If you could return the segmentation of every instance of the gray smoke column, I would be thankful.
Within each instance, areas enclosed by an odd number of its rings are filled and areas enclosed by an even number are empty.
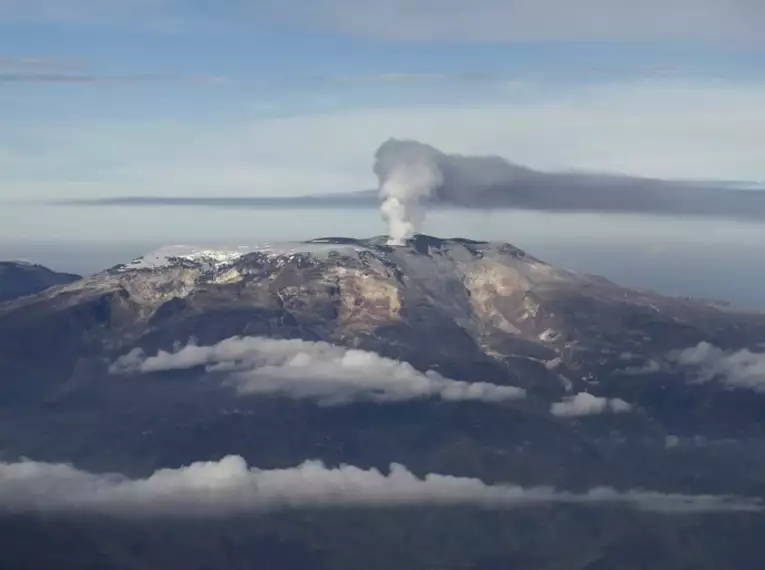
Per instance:
[[[419,230],[425,218],[425,203],[444,182],[444,178],[439,161],[440,153],[432,147],[413,141],[390,139],[377,150],[374,171],[378,178],[381,203],[381,212],[389,227],[389,245],[401,245]]]

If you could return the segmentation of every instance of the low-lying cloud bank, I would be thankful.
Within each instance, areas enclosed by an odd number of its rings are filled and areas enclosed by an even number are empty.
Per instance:
[[[139,348],[121,357],[110,367],[112,374],[143,374],[173,370],[189,369],[202,366],[210,373],[223,373],[241,394],[276,394],[298,399],[312,399],[323,405],[343,405],[361,401],[385,403],[425,398],[439,398],[449,401],[468,401],[501,402],[525,397],[526,392],[520,388],[480,382],[472,383],[448,379],[433,371],[420,372],[409,364],[380,356],[375,353],[336,346],[327,343],[250,337],[232,337],[212,346],[189,345],[173,353],[161,351],[154,356],[148,356]]]
[[[760,499],[726,496],[666,494],[639,490],[621,492],[604,486],[579,494],[547,488],[527,488],[511,485],[488,485],[477,479],[434,474],[419,478],[402,465],[392,464],[388,475],[374,469],[366,470],[346,465],[330,469],[319,461],[308,461],[297,467],[277,470],[262,470],[249,467],[242,457],[230,456],[216,462],[202,462],[177,469],[159,470],[146,479],[132,479],[116,474],[99,475],[81,471],[67,465],[32,462],[0,463],[0,511],[11,513],[49,511],[106,513],[119,516],[177,515],[213,516],[301,507],[400,507],[414,505],[468,505],[498,510],[549,504],[612,505],[663,513],[758,512],[764,507]]]
[[[745,388],[760,392],[765,392],[765,353],[756,353],[746,349],[735,352],[725,351],[707,342],[703,342],[694,347],[691,347],[671,355],[672,359],[680,365],[694,369],[697,381],[706,382],[717,380],[733,388]]]
[[[552,404],[550,412],[554,415],[561,417],[577,417],[604,414],[605,413],[622,413],[632,411],[632,405],[621,399],[609,399],[594,396],[588,393],[580,393],[561,402]]]

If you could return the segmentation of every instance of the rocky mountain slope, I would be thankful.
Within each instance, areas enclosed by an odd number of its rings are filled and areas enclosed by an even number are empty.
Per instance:
[[[65,273],[58,273],[39,265],[20,262],[0,262],[0,302],[6,301],[23,296],[34,294],[53,286],[72,282],[78,280],[81,276]]]
[[[33,358],[16,358],[15,367],[45,367],[39,348],[57,368],[56,385],[85,361],[115,358],[137,346],[147,350],[169,349],[194,337],[201,344],[211,344],[235,335],[258,335],[319,340],[366,349],[409,362],[419,368],[439,367],[469,381],[479,365],[491,376],[536,392],[559,395],[603,381],[607,372],[664,362],[669,352],[707,342],[728,349],[755,348],[765,341],[765,316],[736,311],[710,301],[664,297],[649,291],[628,290],[600,277],[579,274],[555,268],[509,245],[419,236],[404,247],[388,247],[382,238],[368,240],[330,239],[228,252],[165,250],[62,287],[0,306],[0,333],[6,354],[21,350]],[[68,332],[52,342],[39,341],[64,329]]]
[[[765,332],[765,316],[701,300],[675,298],[621,287],[605,279],[555,268],[510,245],[418,235],[403,247],[390,247],[382,237],[365,240],[338,238],[217,251],[168,248],[85,279],[0,305],[0,459],[14,461],[23,456],[46,462],[71,461],[80,469],[144,477],[155,471],[236,454],[264,469],[290,468],[308,459],[382,469],[397,461],[417,474],[436,473],[530,486],[547,485],[573,493],[604,485],[620,489],[650,489],[664,493],[765,495],[765,400],[757,379]],[[446,517],[451,525],[429,522],[430,509],[388,515],[369,510],[327,514],[279,515],[264,527],[255,523],[247,541],[265,541],[277,567],[308,568],[306,560],[325,560],[328,568],[369,566],[374,556],[400,567],[651,568],[722,567],[744,551],[759,564],[765,557],[749,538],[762,521],[727,515],[730,532],[718,541],[720,524],[695,518],[672,523],[654,516],[560,508],[544,508],[531,515],[498,515],[492,524],[481,512]],[[340,564],[353,526],[386,528],[390,561],[373,547],[354,549],[352,558]],[[496,535],[496,522],[504,532],[537,532],[525,541],[496,536],[506,548],[480,538],[484,531]],[[455,539],[453,558],[440,556],[436,536]],[[400,524],[417,535],[416,544],[406,548],[394,530]],[[665,553],[651,560],[642,556],[641,540]],[[210,531],[213,559],[226,535]],[[109,526],[88,522],[83,541]],[[27,520],[29,536],[53,531]],[[173,547],[145,547],[162,559]],[[276,535],[301,546],[278,548]],[[128,532],[120,522],[114,536]]]

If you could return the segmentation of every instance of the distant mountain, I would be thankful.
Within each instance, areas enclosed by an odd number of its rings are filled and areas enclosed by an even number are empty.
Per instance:
[[[217,249],[169,247],[99,274],[0,305],[0,452],[5,461],[73,462],[81,470],[145,477],[157,470],[236,455],[263,470],[286,469],[311,459],[385,472],[392,461],[419,475],[432,473],[579,493],[604,486],[669,494],[765,496],[765,396],[758,386],[758,356],[765,344],[765,314],[738,311],[716,303],[624,288],[604,278],[558,269],[511,245],[419,235],[400,248],[387,245],[385,239],[326,238],[300,243]],[[293,507],[286,512],[177,520],[119,521],[100,512],[72,519],[61,513],[0,518],[0,567],[34,558],[36,568],[58,568],[59,559],[45,561],[44,549],[24,549],[23,544],[67,544],[71,567],[164,568],[170,559],[186,568],[572,568],[581,569],[762,568],[765,557],[758,538],[765,529],[761,514],[690,515],[678,516],[576,506],[542,506],[515,512],[488,512],[479,506],[333,509]]]
[[[80,276],[66,273],[58,273],[42,266],[23,262],[0,262],[0,302],[23,296],[37,293],[50,287],[73,282],[81,278]]]

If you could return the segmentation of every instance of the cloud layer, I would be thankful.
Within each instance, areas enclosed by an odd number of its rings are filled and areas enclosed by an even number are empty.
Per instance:
[[[378,2],[346,0],[312,0],[283,7],[274,6],[274,10],[284,18],[312,26],[320,25],[353,34],[396,40],[419,40],[488,42],[553,40],[611,40],[616,41],[655,40],[730,41],[738,43],[762,43],[756,22],[765,21],[765,6],[761,2],[745,0],[645,0],[641,2],[626,0],[580,0],[574,3],[566,0],[397,0]]]
[[[439,398],[449,401],[468,401],[501,402],[525,397],[524,389],[481,382],[471,383],[448,379],[433,371],[420,372],[407,363],[385,358],[374,353],[335,346],[328,343],[248,337],[232,337],[212,346],[189,345],[174,353],[161,351],[150,358],[140,350],[135,350],[115,361],[110,370],[113,374],[147,373],[188,369],[204,366],[208,372],[224,373],[241,394],[276,394],[299,399],[312,399],[323,405],[344,405],[359,401],[394,402],[424,398]]]
[[[212,0],[184,3],[166,0],[0,0],[0,21],[50,21],[60,23],[96,23],[129,21],[134,26],[154,28],[163,23],[159,29],[185,29],[191,23],[204,24],[240,22],[291,23],[303,28],[323,28],[354,35],[400,40],[491,42],[590,40],[629,41],[640,40],[686,40],[761,44],[762,40],[757,24],[765,19],[765,5],[755,0],[646,0],[639,2],[624,0],[580,0],[574,3],[563,0],[393,0],[384,3],[367,0],[297,0],[287,3],[277,0],[253,0],[222,6]]]
[[[0,83],[74,84],[137,85],[192,83],[214,83],[225,81],[223,77],[187,76],[154,75],[150,74],[129,76],[92,75],[57,73],[0,73]]]
[[[374,469],[366,470],[346,465],[330,469],[319,461],[308,461],[295,468],[268,470],[250,468],[242,457],[230,456],[216,462],[202,462],[177,469],[159,470],[146,479],[132,479],[116,474],[98,475],[81,471],[67,465],[32,462],[0,463],[0,511],[11,512],[49,511],[103,512],[119,516],[174,515],[222,515],[297,507],[341,507],[345,506],[398,507],[412,505],[471,505],[497,510],[549,504],[619,505],[640,510],[665,513],[755,512],[762,510],[762,502],[757,499],[702,495],[696,496],[639,491],[622,492],[603,487],[578,494],[547,488],[527,488],[511,485],[488,485],[477,479],[431,474],[419,479],[402,465],[392,464],[388,475]]]
[[[14,143],[30,138],[29,126],[6,124],[0,134],[0,144],[9,154],[0,157],[5,173],[0,185],[10,198],[98,198],[135,195],[136,188],[156,188],[155,180],[164,180],[158,197],[239,197],[323,194],[375,188],[377,182],[370,167],[372,154],[389,136],[429,142],[450,155],[500,156],[543,172],[570,169],[631,173],[657,178],[765,180],[765,169],[758,150],[765,145],[765,86],[760,82],[734,84],[715,80],[680,80],[676,78],[581,85],[550,85],[534,82],[470,90],[470,98],[450,99],[442,88],[432,91],[432,105],[424,106],[405,98],[395,107],[338,99],[326,100],[309,90],[301,98],[265,97],[263,110],[256,113],[232,105],[244,118],[234,121],[221,111],[201,125],[185,115],[179,119],[147,117],[126,120],[110,118],[40,122],[34,131],[35,154],[15,149]],[[326,132],[334,132],[333,145],[326,145]],[[102,166],[94,172],[94,160]],[[497,124],[512,126],[497,130]]]
[[[561,417],[577,417],[594,415],[598,415],[606,413],[622,413],[632,411],[632,405],[621,399],[609,399],[594,396],[588,393],[580,393],[561,402],[552,404],[550,411],[554,415]]]
[[[736,352],[725,351],[704,341],[695,347],[691,347],[672,355],[672,359],[682,366],[694,368],[697,380],[703,382],[718,380],[732,388],[745,388],[760,392],[765,392],[765,353],[755,353],[746,349]]]

